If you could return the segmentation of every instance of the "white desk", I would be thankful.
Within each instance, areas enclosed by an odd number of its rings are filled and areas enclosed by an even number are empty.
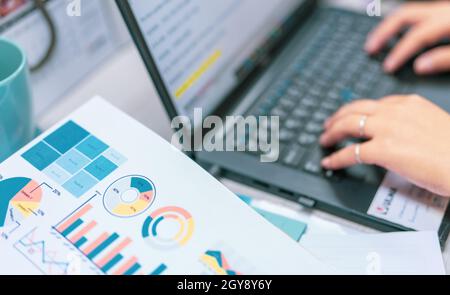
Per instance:
[[[55,106],[37,120],[40,128],[45,129],[64,117],[91,97],[98,94],[103,96],[113,104],[121,109],[168,140],[171,136],[170,122],[158,97],[137,51],[133,45],[129,44],[96,71],[89,76],[66,96],[62,98]],[[314,209],[307,209],[295,203],[281,199],[275,196],[223,178],[223,183],[235,192],[251,196],[277,205],[280,211],[288,215],[295,215],[309,225],[307,233],[329,233],[348,234],[365,232],[372,233],[377,231]],[[450,249],[447,245],[444,255],[447,273],[450,273]],[[338,2],[349,2],[344,0]]]

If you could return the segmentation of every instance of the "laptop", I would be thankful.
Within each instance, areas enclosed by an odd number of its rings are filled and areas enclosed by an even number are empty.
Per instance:
[[[276,162],[263,163],[255,152],[191,152],[192,158],[212,173],[238,181],[292,200],[306,207],[319,209],[383,231],[412,230],[404,226],[368,215],[368,209],[386,173],[382,168],[362,165],[335,172],[323,170],[320,164],[322,158],[333,150],[322,149],[318,143],[324,121],[342,105],[354,99],[363,97],[376,99],[389,94],[418,93],[430,99],[445,109],[450,111],[450,77],[445,75],[430,78],[418,77],[413,74],[411,63],[395,75],[387,75],[382,71],[381,62],[387,52],[374,57],[368,57],[362,48],[367,35],[381,19],[323,5],[321,1],[309,0],[233,0],[221,1],[199,0],[116,0],[133,38],[170,117],[181,115],[193,118],[194,108],[201,108],[204,116],[214,115],[223,118],[228,115],[257,116],[280,116],[280,153]],[[447,209],[439,229],[440,241],[446,241],[450,228],[450,214]],[[194,124],[195,135],[202,129],[202,124]]]

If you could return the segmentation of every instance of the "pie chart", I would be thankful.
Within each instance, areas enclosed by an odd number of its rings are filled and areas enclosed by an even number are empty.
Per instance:
[[[183,208],[172,206],[159,208],[148,216],[144,222],[142,229],[142,237],[152,246],[154,246],[159,249],[170,249],[185,245],[192,237],[194,229],[194,220],[191,214]]]
[[[11,222],[16,222],[24,219],[34,214],[40,206],[42,198],[42,190],[37,182],[32,179],[21,177],[7,179],[0,182],[0,227],[6,226]]]
[[[151,180],[143,176],[137,175],[133,175],[131,176],[126,176],[117,180],[109,186],[105,192],[103,200],[104,206],[108,212],[117,217],[133,217],[143,212],[149,208],[155,199],[155,187]]]

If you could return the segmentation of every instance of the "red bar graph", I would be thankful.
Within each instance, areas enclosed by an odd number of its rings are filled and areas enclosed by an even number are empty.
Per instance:
[[[87,204],[63,223],[59,226],[58,225],[57,230],[61,233],[63,232],[76,221],[82,217],[84,215],[90,210],[92,209],[92,205],[88,204]]]
[[[101,268],[103,267],[109,262],[117,255],[126,247],[133,241],[129,238],[127,238],[123,241],[113,249],[103,258],[96,264]]]
[[[69,239],[72,243],[76,243],[78,241],[89,232],[97,225],[97,223],[96,221],[92,221],[84,227],[71,238]]]

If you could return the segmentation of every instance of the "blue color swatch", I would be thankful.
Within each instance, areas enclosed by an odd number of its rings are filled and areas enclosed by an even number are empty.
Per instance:
[[[44,139],[44,141],[54,148],[62,154],[66,153],[68,151],[80,142],[90,134],[78,125],[72,121],[69,121]]]
[[[91,189],[100,181],[107,177],[127,160],[125,157],[102,141],[72,121],[69,121],[46,137],[43,141],[39,142],[22,155],[24,159],[37,169],[41,171],[76,197],[79,197]]]
[[[90,136],[78,145],[76,148],[79,151],[89,158],[94,159],[104,152],[109,147],[106,144],[94,136]]]
[[[61,157],[57,162],[57,164],[72,175],[81,170],[86,165],[90,162],[89,159],[74,149],[72,149]]]
[[[268,221],[281,230],[289,236],[296,241],[299,241],[302,236],[305,232],[307,228],[307,224],[294,219],[289,218],[275,213],[264,210],[254,206],[252,198],[244,195],[239,195],[239,198],[243,201],[263,217]]]
[[[92,175],[99,180],[102,180],[116,169],[118,168],[116,165],[101,155],[100,157],[93,162],[88,166],[84,169],[87,171]]]
[[[64,182],[63,186],[66,190],[70,192],[76,197],[80,197],[90,189],[98,183],[93,177],[86,172],[84,171],[80,171],[79,173],[70,179],[65,183]]]
[[[48,167],[51,164],[60,157],[60,154],[53,149],[47,144],[43,142],[40,142],[23,154],[22,157],[26,160],[37,169],[41,171]]]

